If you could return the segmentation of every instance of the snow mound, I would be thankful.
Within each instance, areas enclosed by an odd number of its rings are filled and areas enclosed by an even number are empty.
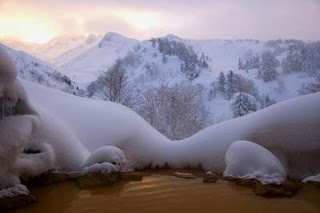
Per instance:
[[[111,173],[118,172],[119,170],[116,166],[111,163],[107,162],[103,162],[105,163],[96,163],[87,167],[84,168],[84,172],[87,173]]]
[[[241,140],[243,141],[237,141],[232,144],[227,151],[225,158],[226,168],[224,172],[224,176],[228,176],[247,179],[254,178],[259,180],[262,184],[274,183],[279,184],[286,179],[286,173],[282,165],[278,159],[269,151],[263,147],[257,144],[247,141]]]
[[[40,145],[31,148],[30,151],[34,151],[36,153],[22,153],[17,160],[15,164],[15,169],[19,172],[19,176],[35,176],[45,172],[49,170],[50,169],[54,169],[55,167],[54,162],[55,164],[55,154],[52,147],[49,144],[45,143],[41,143]]]
[[[29,191],[26,186],[22,185],[23,184],[18,184],[18,185],[5,189],[0,190],[0,198],[4,198],[13,197],[21,195],[28,195],[29,193]]]
[[[306,177],[307,178],[303,179],[303,182],[306,183],[310,181],[315,182],[320,182],[320,172],[318,175]]]
[[[122,170],[125,168],[127,164],[127,160],[125,155],[123,151],[120,149],[114,146],[103,146],[92,153],[87,160],[85,164],[86,167],[99,163],[103,163],[106,162],[112,164],[118,170]]]

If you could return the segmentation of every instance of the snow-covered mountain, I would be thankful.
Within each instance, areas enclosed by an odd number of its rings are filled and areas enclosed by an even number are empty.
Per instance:
[[[280,63],[287,56],[290,45],[297,41],[269,41],[247,40],[196,40],[182,39],[173,35],[169,35],[164,37],[138,42],[134,46],[126,56],[119,55],[123,63],[128,74],[129,80],[138,88],[140,93],[158,85],[164,81],[172,85],[173,84],[190,80],[187,74],[180,70],[185,63],[181,52],[192,47],[197,56],[200,63],[204,61],[208,64],[208,68],[199,67],[196,69],[199,74],[196,78],[190,81],[192,85],[201,85],[204,89],[204,95],[209,96],[218,80],[219,73],[224,71],[225,77],[231,69],[235,75],[240,75],[248,81],[252,81],[259,96],[268,96],[275,101],[280,101],[295,97],[299,95],[299,91],[304,85],[315,80],[315,78],[303,72],[285,73],[282,71],[281,64],[277,67],[279,75],[277,79],[273,81],[267,82],[258,77],[258,68],[239,69],[239,59],[245,63],[256,57],[259,59],[264,51],[271,51]],[[69,69],[74,69],[74,75],[78,76],[77,70],[88,70],[86,78],[81,78],[81,83],[86,83],[83,80],[89,81],[97,77],[97,73],[111,66],[115,62],[114,51],[111,55],[106,51],[98,51],[100,47],[96,47],[85,53],[83,53],[86,57],[73,61],[73,68],[69,65]],[[214,97],[206,99],[205,104],[208,109],[212,112],[215,124],[233,117],[232,103],[235,99],[228,99],[215,92]],[[165,50],[166,44],[173,45],[170,50]],[[179,50],[171,52],[173,48],[180,48]],[[121,36],[121,43],[125,38]],[[107,57],[114,60],[103,59]]]
[[[14,50],[0,43],[0,47],[4,48],[6,52],[7,52],[14,62],[16,66],[19,78],[34,82],[48,87],[57,89],[65,92],[72,93],[77,93],[77,87],[75,83],[71,81],[69,77],[65,75],[60,72],[59,68],[49,64],[26,53],[26,52]]]
[[[101,41],[101,37],[100,35],[90,34],[83,40],[83,38],[81,41],[70,48],[68,50],[60,52],[53,60],[51,60],[52,63],[58,66],[60,66],[64,65],[72,60],[73,60],[83,53],[87,51]],[[41,55],[41,53],[38,54]]]
[[[1,42],[12,48],[16,50],[21,50],[27,52],[32,55],[47,62],[57,65],[62,65],[68,61],[76,57],[80,54],[86,51],[96,44],[101,40],[101,35],[90,34],[87,36],[70,36],[72,35],[64,36],[60,36],[53,39],[43,44],[40,44],[24,42],[19,41],[10,39],[2,39]]]
[[[311,74],[302,70],[308,70],[308,66],[297,71],[283,70],[283,65],[290,56],[292,61],[297,61],[302,65],[299,49],[309,44],[301,41],[291,40],[261,41],[255,40],[204,40],[184,39],[170,34],[166,36],[148,40],[140,41],[114,33],[108,33],[101,39],[92,35],[67,44],[62,41],[58,42],[52,42],[46,46],[47,51],[42,52],[42,59],[50,49],[56,57],[52,62],[59,67],[59,71],[71,77],[79,87],[84,88],[96,80],[101,72],[106,71],[118,62],[125,70],[128,82],[132,91],[134,98],[139,100],[134,109],[140,112],[145,112],[145,101],[147,100],[146,93],[152,94],[152,89],[156,89],[165,84],[170,87],[181,84],[189,84],[193,87],[190,90],[202,97],[195,102],[201,101],[206,109],[210,112],[210,123],[218,123],[229,119],[235,116],[234,110],[234,104],[245,92],[254,106],[246,111],[254,111],[265,107],[272,103],[277,102],[298,96],[302,88],[310,83],[315,81],[317,74]],[[271,52],[277,62],[277,77],[269,81],[265,81],[259,74],[259,68],[263,53],[267,51]],[[243,90],[232,92],[233,97],[228,97],[226,93],[219,91],[219,77],[222,71],[226,79],[231,70]],[[95,84],[89,92],[96,99],[108,99]],[[149,115],[142,115],[147,121]],[[316,49],[317,45],[310,47]]]
[[[100,71],[108,69],[117,59],[126,55],[138,42],[136,39],[127,38],[116,33],[111,32],[106,34],[99,42],[87,51],[79,54],[75,48],[74,50],[78,56],[70,60],[62,66],[69,74],[75,76],[75,80],[82,83],[86,83],[90,81],[95,80]],[[66,55],[64,54],[59,57],[59,60],[63,60]],[[65,54],[69,54],[68,52]]]

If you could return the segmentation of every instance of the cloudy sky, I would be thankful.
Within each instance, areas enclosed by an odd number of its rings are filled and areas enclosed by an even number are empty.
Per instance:
[[[235,39],[242,38],[266,39],[289,38],[312,40],[320,40],[320,0],[156,0],[36,0],[0,0],[0,37],[9,37],[32,42],[45,42],[56,36],[68,34],[77,35],[85,35],[91,33],[103,34],[111,31],[139,39],[144,39],[156,36],[161,36],[170,33],[186,38],[196,38],[200,39],[213,38]]]

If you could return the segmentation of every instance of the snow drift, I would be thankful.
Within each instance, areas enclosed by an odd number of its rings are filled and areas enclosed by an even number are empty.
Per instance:
[[[24,81],[23,83],[33,102],[38,103],[63,121],[91,153],[102,146],[113,145],[123,150],[131,167],[136,168],[143,168],[149,166],[153,168],[167,165],[173,167],[196,167],[201,166],[206,170],[223,172],[225,168],[224,158],[228,148],[234,141],[241,140],[254,141],[272,152],[281,162],[290,177],[301,178],[319,173],[320,157],[320,145],[319,141],[320,135],[320,111],[319,107],[320,101],[320,93],[313,94],[285,101],[255,113],[246,116],[221,123],[207,128],[191,137],[181,141],[170,141],[154,129],[138,115],[127,108],[115,103],[84,99],[59,92]],[[51,97],[49,101],[46,97]]]
[[[228,149],[225,158],[226,168],[224,172],[224,176],[229,176],[233,177],[250,179],[252,178],[257,179],[264,184],[270,183],[274,183],[279,184],[286,179],[286,174],[282,165],[280,162],[271,152],[259,145],[248,141],[235,141]]]

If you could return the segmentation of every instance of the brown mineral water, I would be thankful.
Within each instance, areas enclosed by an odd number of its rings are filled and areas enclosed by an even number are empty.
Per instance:
[[[310,186],[305,186],[294,198],[275,198],[269,199],[256,196],[251,189],[234,185],[233,183],[221,180],[216,183],[207,184],[203,183],[200,176],[195,179],[188,180],[179,178],[172,176],[170,171],[163,171],[150,174],[145,176],[141,182],[119,183],[113,186],[96,187],[85,189],[79,189],[73,182],[68,182],[42,187],[30,189],[38,201],[36,203],[24,208],[15,210],[14,212],[21,213],[85,213],[106,212],[110,213],[117,212],[122,213],[126,212],[135,213],[142,213],[147,212],[158,213],[172,212],[177,213],[222,212],[226,213],[230,212],[261,213],[267,212],[306,213],[320,213],[320,189]]]

